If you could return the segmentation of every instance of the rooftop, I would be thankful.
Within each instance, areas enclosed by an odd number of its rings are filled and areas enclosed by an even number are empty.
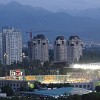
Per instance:
[[[63,40],[65,39],[64,36],[59,36],[55,38],[57,39],[55,40],[60,40],[58,39]]]
[[[39,34],[35,36],[34,35],[33,39],[45,39],[46,38],[43,34]]]
[[[77,36],[71,36],[70,35],[69,40],[76,39],[76,38],[79,39],[81,39]]]
[[[85,89],[79,88],[67,87],[64,87],[55,89],[43,90],[37,90],[33,92],[25,92],[25,94],[33,94],[45,96],[55,97],[58,96],[62,96],[66,94],[69,95],[67,94],[71,95],[70,94],[72,95],[77,94],[82,95],[83,94],[87,94],[91,92],[92,92],[92,91]]]

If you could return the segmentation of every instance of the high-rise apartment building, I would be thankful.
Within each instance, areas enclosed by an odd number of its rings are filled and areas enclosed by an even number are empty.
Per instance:
[[[3,58],[2,54],[3,56],[2,52],[3,54],[2,43],[2,33],[0,33],[0,63],[4,62],[2,61],[3,59],[1,58]]]
[[[70,64],[74,63],[79,61],[82,55],[82,43],[81,39],[77,36],[70,36],[68,41],[67,42],[67,62]]]
[[[4,27],[2,29],[2,51],[3,49],[2,56],[2,63],[8,65],[9,65],[15,62],[17,63],[18,62],[22,62],[22,55],[21,57],[22,53],[22,35],[21,30],[16,29],[12,28]]]
[[[29,57],[31,60],[39,60],[43,62],[48,61],[49,61],[48,48],[48,40],[44,35],[40,34],[38,34],[38,35],[33,37],[28,43],[28,47],[29,53],[28,51]]]
[[[67,50],[66,41],[64,37],[63,36],[60,36],[56,37],[56,39],[54,43],[54,62],[67,62]]]

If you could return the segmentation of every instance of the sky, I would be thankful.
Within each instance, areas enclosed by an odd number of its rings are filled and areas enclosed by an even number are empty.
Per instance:
[[[4,4],[8,3],[12,1],[16,1],[26,5],[30,5],[34,7],[42,7],[46,9],[50,10],[54,11],[52,10],[56,11],[59,10],[57,11],[62,10],[81,10],[91,8],[99,8],[100,6],[100,0],[0,0],[0,4]]]

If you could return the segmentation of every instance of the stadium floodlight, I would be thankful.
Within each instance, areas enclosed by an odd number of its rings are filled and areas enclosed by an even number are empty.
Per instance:
[[[100,63],[90,63],[88,64],[74,64],[70,67],[72,68],[81,69],[85,69],[98,70],[100,69]]]

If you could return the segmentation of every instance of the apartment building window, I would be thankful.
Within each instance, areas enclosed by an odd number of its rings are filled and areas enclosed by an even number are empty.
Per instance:
[[[78,87],[78,85],[75,85],[75,87]]]
[[[38,40],[38,44],[40,44],[40,40]]]
[[[79,85],[80,88],[82,88],[82,85]]]
[[[45,43],[42,44],[45,45]]]
[[[12,86],[12,84],[9,85]]]
[[[3,82],[2,85],[3,87]]]
[[[12,85],[15,86],[15,84]]]
[[[62,46],[64,43],[64,41],[62,41]]]
[[[57,46],[60,46],[60,44],[57,44]]]
[[[19,86],[18,82],[17,84],[17,88]]]
[[[90,85],[87,85],[88,88],[90,88]]]
[[[83,85],[83,88],[86,88],[86,85]]]

